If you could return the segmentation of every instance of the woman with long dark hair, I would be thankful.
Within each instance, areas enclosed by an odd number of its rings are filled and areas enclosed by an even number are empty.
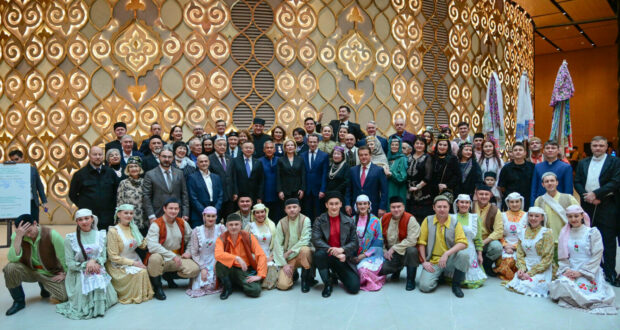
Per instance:
[[[106,271],[104,265],[107,259],[107,239],[105,230],[97,230],[97,217],[88,209],[80,209],[75,214],[74,219],[77,224],[76,232],[67,234],[65,241],[65,259],[67,267],[67,273],[65,281],[65,285],[69,301],[56,305],[56,311],[70,319],[88,319],[104,315],[105,311],[118,302],[117,294],[111,282],[111,278]]]
[[[459,165],[461,172],[461,176],[455,192],[456,195],[463,194],[468,194],[473,200],[475,189],[483,182],[481,178],[482,176],[480,167],[474,156],[473,149],[473,144],[466,142],[462,143],[457,154],[457,157],[459,161]]]
[[[280,157],[284,155],[284,153],[283,144],[286,139],[286,132],[283,127],[282,127],[278,125],[273,128],[271,132],[271,136],[274,144],[275,150],[275,154],[273,154],[277,157]]]
[[[439,194],[443,194],[450,199],[451,203],[454,199],[454,192],[458,185],[461,179],[461,173],[457,158],[452,154],[450,142],[447,136],[443,135],[440,135],[437,140],[432,160],[433,166],[432,182],[431,187],[433,191],[433,198]]]

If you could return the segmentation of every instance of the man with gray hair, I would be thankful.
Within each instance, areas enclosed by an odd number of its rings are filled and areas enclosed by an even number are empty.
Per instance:
[[[374,136],[380,143],[385,154],[389,153],[388,152],[388,143],[386,138],[381,136],[377,135],[377,126],[376,122],[372,120],[368,122],[366,126],[366,130],[367,136]],[[361,141],[358,141],[358,146],[361,146],[366,145],[366,139],[362,139]]]
[[[202,142],[201,138],[196,137],[192,137],[188,142],[189,152],[188,157],[197,164],[197,157],[202,154],[202,146],[201,144]]]
[[[126,167],[128,159],[133,156],[137,156],[141,158],[144,156],[140,151],[135,150],[134,146],[135,144],[131,136],[126,134],[120,139],[122,148],[121,153],[121,166],[124,171],[125,166]]]
[[[415,135],[405,130],[406,124],[406,123],[405,119],[401,117],[398,117],[394,119],[394,123],[393,124],[396,131],[397,132],[389,137],[390,139],[394,136],[398,136],[404,142],[406,142],[413,146],[416,139]]]

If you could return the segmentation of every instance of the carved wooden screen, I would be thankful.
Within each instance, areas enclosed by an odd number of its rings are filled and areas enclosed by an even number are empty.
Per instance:
[[[530,19],[513,4],[499,0],[314,0],[310,1],[242,0],[235,1],[195,0],[3,0],[0,4],[0,160],[11,150],[19,147],[40,171],[52,203],[51,213],[55,219],[66,220],[74,210],[67,196],[71,174],[87,162],[88,148],[113,138],[112,123],[124,120],[137,142],[147,136],[150,125],[157,120],[167,132],[172,125],[183,122],[187,135],[191,126],[202,123],[211,132],[217,119],[226,119],[229,128],[247,128],[254,115],[267,119],[267,128],[279,123],[289,131],[303,124],[303,118],[323,112],[326,120],[336,118],[336,107],[347,103],[353,110],[353,120],[363,123],[374,119],[383,134],[392,133],[391,120],[396,117],[406,117],[408,129],[417,132],[426,127],[448,122],[454,128],[459,120],[472,121],[474,129],[480,129],[487,78],[492,71],[498,71],[504,92],[508,141],[512,143],[518,82],[521,71],[533,72],[533,30]]]

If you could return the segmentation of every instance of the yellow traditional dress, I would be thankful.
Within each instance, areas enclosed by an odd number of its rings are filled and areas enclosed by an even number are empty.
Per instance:
[[[146,239],[139,236],[140,242],[137,241],[129,226],[118,225],[109,228],[108,233],[107,246],[108,260],[105,265],[108,272],[112,278],[112,284],[117,292],[119,302],[123,304],[141,303],[152,299],[154,293],[151,285],[147,269],[133,266],[135,261],[140,261],[140,258],[136,252],[136,248],[146,248]]]

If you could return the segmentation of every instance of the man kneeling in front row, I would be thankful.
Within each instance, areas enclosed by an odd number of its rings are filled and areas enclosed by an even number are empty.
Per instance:
[[[189,247],[192,229],[186,221],[178,217],[180,209],[180,201],[175,198],[170,198],[165,203],[163,207],[164,213],[162,217],[158,218],[151,223],[146,239],[149,252],[145,258],[145,262],[150,277],[154,292],[154,297],[159,300],[165,300],[166,296],[162,287],[162,275],[167,277],[170,289],[176,287],[173,281],[174,276],[191,279],[196,277],[200,273],[200,268],[191,258]]]
[[[261,281],[267,276],[267,264],[266,257],[256,237],[247,231],[241,230],[242,222],[243,221],[240,215],[234,213],[227,216],[225,224],[226,224],[227,231],[221,234],[216,240],[215,253],[216,264],[215,271],[217,277],[224,287],[219,299],[226,300],[232,293],[232,288],[233,284],[242,288],[246,295],[252,297],[258,297],[261,292]]]
[[[456,221],[451,221],[449,212],[450,206],[450,202],[448,198],[442,195],[438,195],[433,202],[434,216],[429,216],[422,222],[418,243],[419,255],[422,256],[422,262],[423,270],[420,279],[419,285],[420,291],[427,293],[433,291],[437,286],[442,273],[446,270],[454,270],[454,275],[452,281],[452,290],[455,295],[461,299],[464,295],[460,286],[469,267],[469,258],[465,250],[468,243],[461,224]]]

